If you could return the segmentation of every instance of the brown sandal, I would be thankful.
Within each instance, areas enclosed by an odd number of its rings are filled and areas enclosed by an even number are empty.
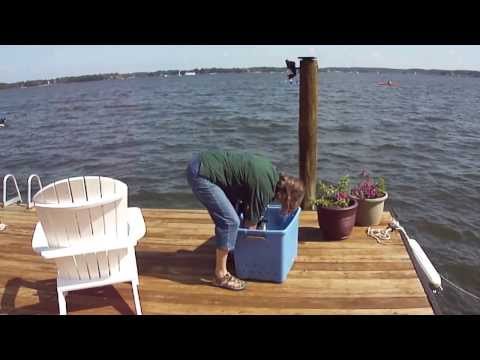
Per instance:
[[[215,286],[231,290],[233,290],[237,291],[245,289],[246,285],[246,282],[235,277],[232,274],[228,273],[222,278],[219,278],[215,276],[215,277],[212,283]]]

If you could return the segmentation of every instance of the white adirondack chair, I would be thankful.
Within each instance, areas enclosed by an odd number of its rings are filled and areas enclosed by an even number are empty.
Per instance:
[[[46,259],[54,259],[58,270],[57,287],[60,314],[64,316],[67,312],[65,296],[71,291],[108,285],[125,282],[131,282],[137,315],[142,313],[138,293],[139,280],[134,247],[146,232],[143,216],[139,208],[128,208],[128,189],[126,184],[111,178],[95,176],[70,178],[55,182],[45,187],[35,195],[33,199],[40,222],[37,223],[32,240],[32,248]]]

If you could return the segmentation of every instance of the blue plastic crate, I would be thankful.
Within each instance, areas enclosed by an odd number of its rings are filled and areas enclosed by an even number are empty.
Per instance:
[[[234,258],[236,275],[240,278],[278,282],[282,282],[286,280],[288,273],[292,267],[298,252],[298,233],[300,208],[298,208],[287,217],[283,217],[280,213],[281,205],[269,205],[265,213],[265,218],[267,221],[267,230],[249,230],[241,227],[238,232],[236,245],[234,251]]]

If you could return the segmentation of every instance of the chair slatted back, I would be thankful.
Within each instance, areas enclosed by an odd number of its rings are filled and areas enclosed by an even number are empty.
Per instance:
[[[117,239],[125,239],[128,235],[127,213],[128,201],[128,190],[127,185],[117,180],[105,177],[93,176],[86,176],[64,179],[53,183],[43,188],[34,198],[38,216],[44,230],[49,247],[54,248],[66,247],[87,242],[111,242]],[[84,280],[103,278],[120,271],[122,263],[126,261],[127,249],[121,249],[56,259],[59,276],[67,279]],[[120,200],[104,202],[115,195],[120,196]]]

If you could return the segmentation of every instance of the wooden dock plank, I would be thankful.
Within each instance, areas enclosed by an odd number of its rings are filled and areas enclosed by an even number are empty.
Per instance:
[[[209,283],[214,264],[214,227],[206,210],[142,209],[148,232],[136,248],[140,280],[140,297],[144,314],[434,314],[399,234],[395,233],[388,244],[383,245],[366,236],[366,227],[355,227],[350,239],[342,241],[325,241],[319,228],[315,212],[301,212],[298,256],[286,282],[282,284],[248,281],[247,291],[233,292],[213,287]],[[0,235],[3,250],[0,254],[0,314],[58,314],[55,265],[32,251],[31,240],[37,219],[35,211],[19,206],[10,206],[0,210],[0,220],[9,226]],[[133,314],[134,307],[130,284],[117,284],[101,288],[84,290],[70,293],[67,298],[69,314]],[[392,217],[385,211],[381,226],[385,226]]]

